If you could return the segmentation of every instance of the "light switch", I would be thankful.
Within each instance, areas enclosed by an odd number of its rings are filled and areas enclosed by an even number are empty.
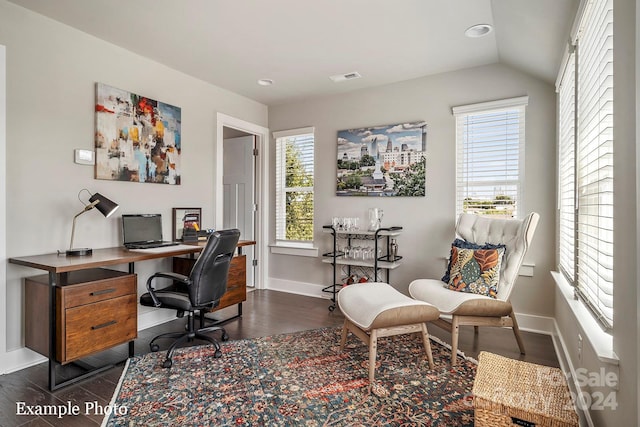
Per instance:
[[[88,165],[95,165],[95,160],[94,151],[90,150],[80,149],[74,149],[75,157],[75,163],[79,164]]]

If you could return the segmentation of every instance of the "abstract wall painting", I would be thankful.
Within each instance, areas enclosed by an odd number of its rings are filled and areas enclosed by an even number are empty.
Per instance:
[[[336,195],[341,196],[408,196],[417,197],[426,195],[426,148],[427,126],[425,122],[412,122],[338,131],[337,168],[337,184]]]
[[[181,155],[181,108],[126,91],[98,83],[96,87],[96,132],[95,136],[96,158],[95,175],[96,179],[180,185],[181,181],[180,159]]]

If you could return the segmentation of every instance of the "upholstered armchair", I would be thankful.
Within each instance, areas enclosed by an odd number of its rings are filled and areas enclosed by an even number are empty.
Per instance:
[[[504,248],[498,268],[497,288],[488,295],[473,293],[468,288],[463,292],[449,288],[457,288],[457,278],[451,279],[451,286],[439,279],[415,279],[409,286],[409,293],[413,298],[430,303],[441,311],[441,317],[432,323],[451,332],[451,343],[452,349],[451,364],[455,367],[458,345],[459,327],[465,325],[474,325],[476,333],[479,326],[512,327],[521,354],[525,354],[525,350],[510,299],[523,260],[535,231],[539,218],[538,213],[531,213],[523,219],[501,219],[469,214],[461,214],[456,225],[456,236],[465,240],[464,245],[487,248]],[[456,259],[450,259],[450,268],[452,263],[462,264],[465,260]],[[452,249],[452,258],[463,251]],[[465,256],[470,256],[468,250]]]

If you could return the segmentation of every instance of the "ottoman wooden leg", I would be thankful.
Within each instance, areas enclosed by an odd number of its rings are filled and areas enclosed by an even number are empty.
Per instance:
[[[369,387],[370,391],[374,381],[376,363],[377,351],[377,330],[373,329],[370,333],[369,342],[369,383],[370,383]]]
[[[430,342],[428,331],[425,323],[422,323],[421,326],[423,341],[425,349],[427,355],[430,368],[434,369],[434,364]]]
[[[452,318],[451,333],[452,336],[451,341],[452,350],[451,359],[451,367],[456,366],[457,358],[458,341],[459,335],[459,319],[455,314]]]
[[[341,336],[340,347],[340,351],[344,351],[344,350],[346,343],[348,332],[348,330],[347,325],[348,321],[346,318],[345,321],[343,325]]]
[[[521,338],[518,324],[515,315],[514,311],[512,310],[509,316],[510,316],[513,325],[512,328],[518,345],[520,350],[520,353],[524,355],[525,354],[525,350],[523,342]]]

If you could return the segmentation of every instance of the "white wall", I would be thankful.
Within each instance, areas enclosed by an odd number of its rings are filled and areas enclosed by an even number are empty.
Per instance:
[[[399,225],[405,228],[398,241],[404,264],[392,273],[391,283],[403,292],[414,278],[441,277],[445,268],[443,257],[447,256],[453,236],[455,217],[455,122],[450,107],[480,102],[529,95],[529,105],[526,110],[525,194],[523,212],[535,210],[542,215],[532,246],[524,262],[535,263],[534,277],[520,277],[512,299],[516,312],[539,316],[551,316],[553,312],[553,286],[549,272],[554,265],[555,181],[553,166],[555,159],[555,94],[552,86],[506,66],[492,65],[426,77],[371,89],[271,107],[269,111],[269,129],[273,131],[310,126],[316,128],[315,209],[315,238],[322,251],[326,252],[330,244],[329,237],[321,232],[323,225],[329,223],[332,216],[359,216],[364,220],[368,207],[380,207],[384,209],[383,225]],[[346,129],[414,121],[425,120],[428,125],[427,148],[427,197],[409,198],[336,197],[335,193],[337,148],[337,131]],[[304,282],[319,287],[331,284],[331,267],[318,259],[280,255],[271,255],[270,276],[281,281]]]
[[[639,280],[637,266],[640,258],[636,237],[638,233],[637,213],[639,201],[636,176],[638,172],[636,166],[638,143],[636,139],[636,117],[635,110],[637,106],[635,95],[636,73],[635,58],[638,54],[638,47],[635,42],[636,33],[635,10],[634,1],[614,0],[614,210],[614,320],[613,349],[620,359],[619,371],[621,379],[618,394],[620,405],[617,410],[607,414],[607,425],[632,425],[636,423],[638,415],[637,401],[638,389],[637,377],[638,367],[638,290]]]
[[[216,135],[216,113],[220,112],[262,126],[268,124],[266,106],[186,75],[7,2],[0,0],[0,44],[6,45],[7,59],[7,212],[7,257],[55,252],[68,246],[72,217],[83,208],[77,198],[78,191],[83,188],[102,193],[120,204],[120,210],[114,218],[106,219],[96,212],[90,212],[77,219],[76,246],[107,247],[120,244],[119,213],[157,212],[163,214],[165,235],[171,234],[171,207],[198,206],[203,208],[203,224],[212,226],[215,218],[214,170]],[[182,107],[182,185],[176,186],[94,180],[93,167],[73,164],[73,148],[93,149],[95,82],[100,82]],[[40,272],[8,264],[7,270],[6,312],[7,324],[7,351],[19,349],[23,346],[23,277]],[[160,268],[168,268],[167,261],[137,263],[139,290],[144,288],[145,275]]]

